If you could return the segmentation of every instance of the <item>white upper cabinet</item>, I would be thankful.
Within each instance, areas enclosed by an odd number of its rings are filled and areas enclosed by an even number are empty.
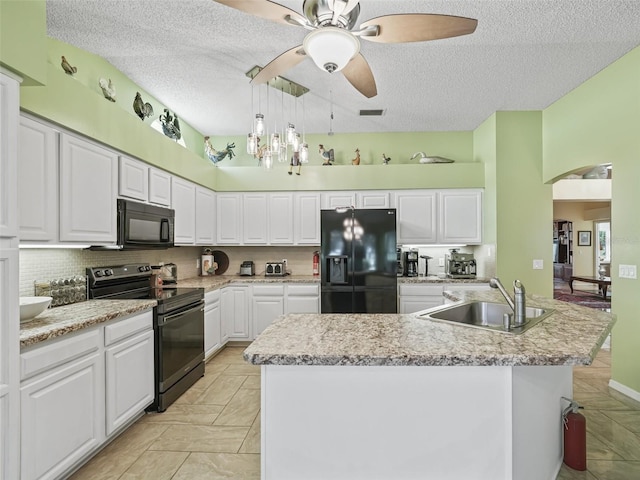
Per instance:
[[[148,201],[149,181],[149,167],[146,163],[126,157],[120,155],[119,160],[119,185],[118,192],[120,196],[126,197],[146,202]]]
[[[322,192],[321,196],[322,200],[322,209],[335,209],[339,207],[343,207],[356,206],[356,196],[355,192],[336,191],[334,192],[329,191],[327,192]]]
[[[175,245],[193,245],[195,241],[196,213],[195,208],[196,188],[195,184],[177,177],[172,177],[172,207],[175,211],[174,236]]]
[[[397,244],[435,244],[437,241],[437,196],[435,191],[398,191],[394,193],[395,207],[397,210]]]
[[[149,167],[149,194],[148,199],[150,203],[168,207],[171,207],[171,174],[162,170],[153,167]]]
[[[116,204],[118,177],[118,159],[116,153],[91,142],[62,132],[60,136],[60,199],[60,240],[64,242],[74,242],[95,244],[115,244],[117,228],[116,215]]]
[[[356,207],[364,209],[389,208],[390,204],[390,196],[389,192],[383,191],[361,191],[356,193]]]
[[[218,193],[216,197],[216,230],[217,244],[224,245],[237,245],[241,243],[242,239],[242,194],[238,193]]]
[[[294,193],[294,241],[296,245],[320,245],[320,193]]]
[[[267,194],[263,193],[244,193],[242,201],[242,217],[243,221],[242,225],[243,239],[243,244],[267,244],[268,238],[268,233],[267,215],[268,211]]]
[[[269,198],[268,209],[269,207],[268,218],[269,244],[293,244],[294,240],[294,229],[293,194],[289,192],[281,192],[279,193],[270,193],[268,197]]]
[[[196,186],[195,197],[195,213],[196,217],[195,232],[195,243],[198,245],[213,245],[215,242],[215,217],[216,213],[215,202],[215,192],[200,186]]]
[[[439,243],[448,244],[482,244],[482,190],[468,190],[449,190],[439,192],[438,239]]]
[[[0,72],[0,237],[18,237],[18,223],[16,215],[17,208],[16,159],[18,146],[16,140],[18,135],[19,95],[19,82],[14,79]]]
[[[21,242],[35,241],[40,243],[55,242],[58,236],[58,132],[51,127],[21,115],[18,136],[18,202],[19,234]]]

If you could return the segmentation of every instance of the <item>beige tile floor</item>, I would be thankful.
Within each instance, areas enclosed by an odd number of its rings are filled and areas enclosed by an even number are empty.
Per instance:
[[[148,414],[143,417],[71,477],[74,480],[172,480],[226,479],[249,480],[260,478],[260,368],[246,364],[242,358],[243,347],[228,347],[207,363],[205,376],[162,414]],[[576,472],[564,465],[557,479],[562,480],[625,480],[640,479],[640,404],[608,388],[610,372],[610,352],[602,349],[592,366],[576,368],[574,372],[574,396],[585,408],[584,413],[587,419],[587,472]]]

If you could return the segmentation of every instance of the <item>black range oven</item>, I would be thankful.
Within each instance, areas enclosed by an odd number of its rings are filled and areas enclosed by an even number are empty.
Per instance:
[[[204,374],[204,290],[197,288],[150,288],[151,268],[147,263],[106,267],[88,268],[88,299],[155,299],[159,303],[154,309],[155,356],[155,402],[148,410],[162,412]]]

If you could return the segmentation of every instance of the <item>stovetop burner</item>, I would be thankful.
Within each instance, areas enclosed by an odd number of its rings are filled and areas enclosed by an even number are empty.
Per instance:
[[[151,269],[150,265],[145,263],[113,266],[87,268],[88,284],[88,298],[93,299],[152,299],[157,300],[159,313],[169,311],[191,303],[201,301],[204,297],[203,289],[195,288],[182,288],[173,286],[160,288],[152,288],[150,283]]]

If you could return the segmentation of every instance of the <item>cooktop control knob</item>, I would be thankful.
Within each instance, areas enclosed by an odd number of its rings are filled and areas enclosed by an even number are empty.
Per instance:
[[[104,274],[106,275],[104,276],[109,276],[113,275],[113,270],[111,269],[105,269]]]
[[[97,277],[101,277],[103,276],[103,272],[100,270],[96,270],[94,273],[95,276]]]
[[[141,272],[147,271],[146,270],[145,266],[140,266],[139,268],[138,266],[138,271]]]

